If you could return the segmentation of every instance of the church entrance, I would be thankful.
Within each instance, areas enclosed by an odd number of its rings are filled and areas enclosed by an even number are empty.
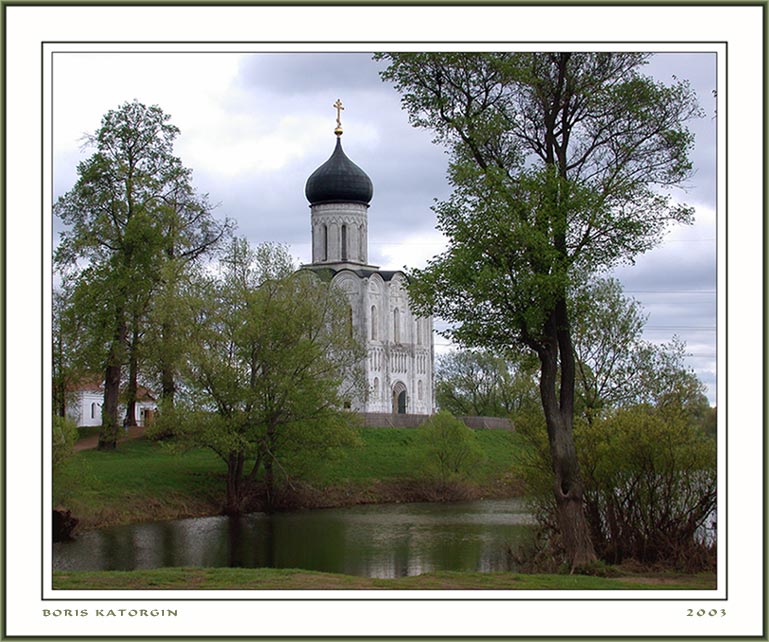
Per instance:
[[[406,399],[407,393],[405,385],[401,382],[397,382],[394,386],[393,389],[392,410],[393,414],[406,414]]]

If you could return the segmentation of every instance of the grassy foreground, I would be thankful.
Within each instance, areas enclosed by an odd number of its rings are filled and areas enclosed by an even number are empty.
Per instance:
[[[381,589],[420,590],[602,590],[715,589],[715,574],[681,575],[670,574],[634,575],[615,577],[599,577],[576,575],[461,572],[434,572],[416,576],[391,579],[370,578],[293,569],[193,568],[164,568],[152,570],[93,572],[54,572],[53,589],[74,590],[80,589],[103,590],[117,589],[132,590],[158,589],[171,590],[214,590],[218,589],[239,590],[291,590],[334,589],[377,590]]]
[[[69,463],[68,469],[55,490],[55,504],[71,511],[80,520],[81,529],[136,522],[218,514],[221,510],[225,491],[225,464],[207,449],[197,449],[178,454],[162,444],[143,439],[122,442],[114,452],[90,450],[77,453]],[[301,462],[302,482],[294,486],[300,490],[287,498],[288,507],[305,508],[399,501],[423,501],[441,498],[430,495],[431,485],[419,477],[414,462],[417,454],[415,429],[362,429],[360,446],[336,450],[331,456],[315,457],[309,455]],[[472,481],[454,489],[458,495],[450,499],[470,499],[478,497],[501,497],[514,495],[521,488],[510,472],[514,455],[522,446],[517,435],[506,431],[477,431],[478,441],[484,453],[484,464]]]

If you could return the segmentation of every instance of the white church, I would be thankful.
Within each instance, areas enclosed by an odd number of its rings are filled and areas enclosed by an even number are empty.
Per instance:
[[[337,100],[336,146],[330,158],[313,172],[306,183],[305,192],[311,211],[312,263],[301,267],[331,278],[331,283],[345,292],[351,304],[353,326],[367,348],[367,357],[364,365],[369,391],[367,398],[351,400],[351,408],[359,412],[428,415],[434,412],[433,360],[434,356],[432,317],[417,317],[412,313],[406,289],[407,278],[403,272],[382,270],[368,263],[368,212],[373,193],[373,185],[366,173],[345,155],[341,143],[342,129],[339,115],[342,105]]]

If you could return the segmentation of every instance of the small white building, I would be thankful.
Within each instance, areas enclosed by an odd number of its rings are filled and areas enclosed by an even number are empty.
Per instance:
[[[433,349],[433,317],[418,317],[412,313],[406,289],[407,279],[402,271],[384,271],[368,263],[368,208],[373,195],[373,185],[366,173],[346,156],[341,145],[342,128],[338,120],[336,145],[331,157],[308,178],[305,189],[311,212],[312,263],[302,267],[317,272],[321,278],[327,278],[346,293],[351,305],[353,327],[366,346],[368,355],[364,367],[369,390],[367,398],[351,400],[351,409],[362,412],[429,415],[434,412]]]
[[[102,405],[104,398],[104,388],[101,382],[88,382],[77,384],[69,393],[66,408],[67,417],[73,420],[78,427],[100,426],[102,422]],[[150,424],[154,415],[157,411],[157,403],[151,392],[140,385],[137,392],[136,413],[137,426],[146,426]],[[125,413],[125,405],[121,405],[119,411],[121,418]]]

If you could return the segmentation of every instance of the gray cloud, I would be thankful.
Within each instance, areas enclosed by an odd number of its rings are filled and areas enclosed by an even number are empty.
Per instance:
[[[244,88],[253,89],[260,88],[294,97],[313,92],[325,92],[330,89],[359,91],[363,89],[379,90],[382,86],[377,73],[378,66],[372,63],[372,53],[341,53],[319,52],[317,53],[258,53],[245,56],[241,65],[240,80]]]

